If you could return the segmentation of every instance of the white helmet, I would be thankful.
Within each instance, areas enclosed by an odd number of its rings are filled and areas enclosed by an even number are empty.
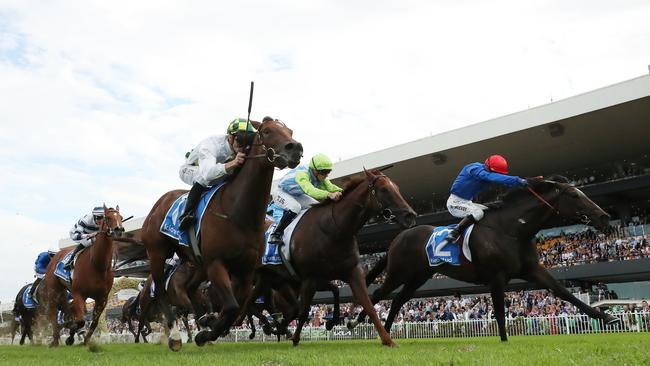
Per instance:
[[[58,253],[60,249],[58,245],[56,244],[51,244],[48,249],[48,253],[50,254],[54,254]]]

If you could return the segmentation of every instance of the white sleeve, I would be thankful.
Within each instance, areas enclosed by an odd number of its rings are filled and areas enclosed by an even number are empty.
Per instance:
[[[199,176],[206,182],[210,182],[222,177],[227,174],[224,163],[228,161],[232,158],[233,152],[229,144],[228,144],[226,136],[213,136],[201,142],[197,147],[198,163],[199,167],[198,172]]]

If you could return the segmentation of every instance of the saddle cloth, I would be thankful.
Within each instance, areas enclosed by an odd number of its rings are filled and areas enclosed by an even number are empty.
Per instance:
[[[73,278],[74,272],[74,267],[78,258],[80,254],[84,252],[88,248],[84,248],[74,257],[72,265],[72,269],[68,270],[64,269],[64,265],[69,259],[72,255],[73,251],[66,253],[62,259],[56,264],[54,274],[61,279],[71,284]]]
[[[185,208],[189,192],[178,197],[171,206],[165,216],[160,228],[160,232],[178,241],[179,245],[189,247],[190,243],[190,239],[188,231],[181,231],[179,228],[180,218]],[[213,186],[205,192],[202,195],[195,212],[197,219],[195,225],[196,237],[199,238],[200,234],[200,223],[210,201],[215,194],[225,183],[224,181]]]
[[[171,269],[165,271],[164,274],[163,281],[164,279],[164,286],[166,292],[168,290],[170,281],[172,277],[177,270],[180,266],[180,263],[176,263]],[[152,281],[151,283],[149,296],[152,298],[156,297],[155,296],[155,281]]]
[[[469,246],[469,239],[474,226],[474,224],[467,228],[465,232],[461,234],[462,242],[462,250],[457,242],[448,242],[446,239],[450,231],[458,225],[448,225],[450,226],[435,227],[425,247],[426,252],[430,266],[434,267],[445,263],[457,266],[461,264],[461,250],[466,259],[471,263],[471,252]]]
[[[265,234],[265,251],[262,257],[262,264],[267,265],[279,265],[283,263],[278,249],[282,250],[282,254],[287,261],[290,261],[291,245],[291,238],[294,230],[298,223],[309,208],[301,211],[293,221],[288,225],[283,234],[283,244],[280,249],[277,244],[269,244],[268,242],[270,235],[275,228],[277,223],[271,224]]]
[[[27,309],[35,309],[37,306],[36,302],[34,301],[32,297],[29,296],[29,294],[33,285],[34,284],[29,284],[25,289],[22,295],[22,300],[23,306]]]

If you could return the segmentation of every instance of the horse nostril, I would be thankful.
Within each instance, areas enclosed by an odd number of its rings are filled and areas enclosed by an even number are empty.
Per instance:
[[[285,145],[285,150],[288,151],[292,151],[294,149],[295,145],[293,143],[289,143]]]

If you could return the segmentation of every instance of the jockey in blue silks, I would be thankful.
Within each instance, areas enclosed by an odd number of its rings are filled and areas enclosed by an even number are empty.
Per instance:
[[[47,251],[39,253],[35,262],[34,270],[36,279],[32,285],[29,293],[29,297],[33,299],[33,296],[36,289],[45,276],[46,269],[50,262],[52,257],[58,252],[58,248],[52,246]]]
[[[522,187],[527,185],[527,180],[516,176],[507,175],[508,171],[508,167],[506,159],[499,155],[492,155],[486,159],[484,163],[477,162],[468,164],[462,169],[452,185],[450,195],[447,202],[448,211],[454,216],[462,219],[456,228],[455,228],[448,234],[447,241],[452,242],[457,241],[464,230],[476,222],[483,218],[486,206],[472,202],[476,197],[480,193],[487,189],[493,182],[508,187]]]

